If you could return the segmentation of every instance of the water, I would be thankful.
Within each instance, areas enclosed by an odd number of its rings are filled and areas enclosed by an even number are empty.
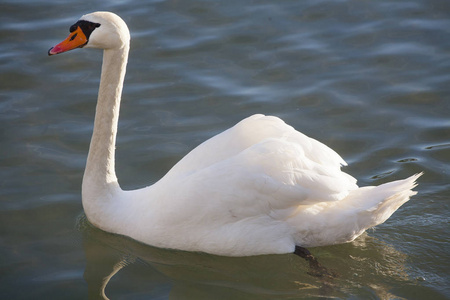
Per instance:
[[[2,299],[83,299],[100,295],[102,279],[117,270],[107,285],[106,294],[112,299],[285,299],[332,297],[343,299],[449,299],[449,229],[450,164],[450,3],[444,0],[378,1],[109,1],[107,5],[89,1],[61,1],[2,0],[0,16],[0,267],[0,294]],[[86,223],[82,213],[80,186],[91,133],[101,62],[101,51],[81,50],[49,58],[46,50],[67,36],[69,28],[81,15],[96,10],[111,10],[121,15],[131,29],[132,43],[121,112],[117,150],[117,172],[122,186],[127,189],[141,187],[156,181],[193,147],[252,113],[263,113],[279,116],[297,129],[320,140],[340,153],[350,165],[344,169],[357,178],[360,185],[375,185],[425,171],[416,189],[419,193],[385,223],[349,244],[310,249],[323,264],[340,273],[333,281],[308,276],[306,262],[293,255],[273,255],[243,258],[230,258],[153,248],[97,230]]]

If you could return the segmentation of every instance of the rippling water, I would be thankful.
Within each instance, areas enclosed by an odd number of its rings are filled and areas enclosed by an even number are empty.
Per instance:
[[[450,195],[450,4],[447,0],[417,1],[113,1],[100,5],[93,1],[59,1],[3,0],[0,15],[0,254],[0,295],[5,299],[80,299],[98,296],[103,278],[116,270],[105,291],[111,299],[282,299],[333,297],[345,299],[437,299],[449,297],[449,220],[448,199]],[[91,228],[83,219],[80,195],[81,181],[91,133],[101,62],[101,51],[79,50],[55,57],[47,57],[47,49],[65,38],[69,28],[81,15],[96,10],[116,11],[128,24],[133,38],[121,112],[117,150],[117,172],[123,188],[137,188],[156,181],[193,147],[252,113],[263,113],[279,116],[297,129],[325,143],[340,153],[349,164],[345,170],[357,178],[360,185],[375,185],[425,171],[416,189],[420,193],[401,208],[385,223],[349,244],[310,249],[322,262],[340,274],[334,281],[325,281],[307,275],[305,262],[292,255],[274,255],[245,258],[229,258],[152,248]]]

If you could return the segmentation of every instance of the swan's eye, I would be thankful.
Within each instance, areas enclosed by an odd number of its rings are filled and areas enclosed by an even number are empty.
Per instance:
[[[93,30],[96,28],[100,27],[101,24],[97,23],[91,23],[90,25],[90,29]]]

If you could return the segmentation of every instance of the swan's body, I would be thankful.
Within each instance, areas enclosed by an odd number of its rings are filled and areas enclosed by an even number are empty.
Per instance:
[[[235,126],[203,143],[188,154],[154,185],[141,189],[130,191],[122,191],[115,174],[114,161],[115,143],[121,94],[129,47],[129,32],[125,23],[115,14],[104,12],[96,12],[82,17],[80,22],[71,27],[72,34],[63,42],[49,50],[49,54],[57,54],[78,47],[104,48],[103,65],[94,128],[82,188],[82,199],[85,212],[90,222],[103,230],[132,237],[137,240],[154,246],[235,256],[294,252],[295,246],[312,247],[352,241],[367,229],[383,222],[415,193],[411,190],[420,174],[401,180],[374,187],[358,188],[354,178],[339,169],[346,162],[335,152],[325,145],[298,132],[278,118],[255,115],[243,120]]]

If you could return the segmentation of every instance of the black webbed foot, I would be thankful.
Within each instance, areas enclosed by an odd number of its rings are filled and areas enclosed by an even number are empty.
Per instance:
[[[303,258],[308,261],[310,270],[307,273],[312,276],[319,277],[329,277],[333,278],[337,277],[337,273],[333,271],[330,271],[319,263],[317,259],[312,255],[308,249],[298,246],[296,246],[295,249],[294,254],[295,254]]]

